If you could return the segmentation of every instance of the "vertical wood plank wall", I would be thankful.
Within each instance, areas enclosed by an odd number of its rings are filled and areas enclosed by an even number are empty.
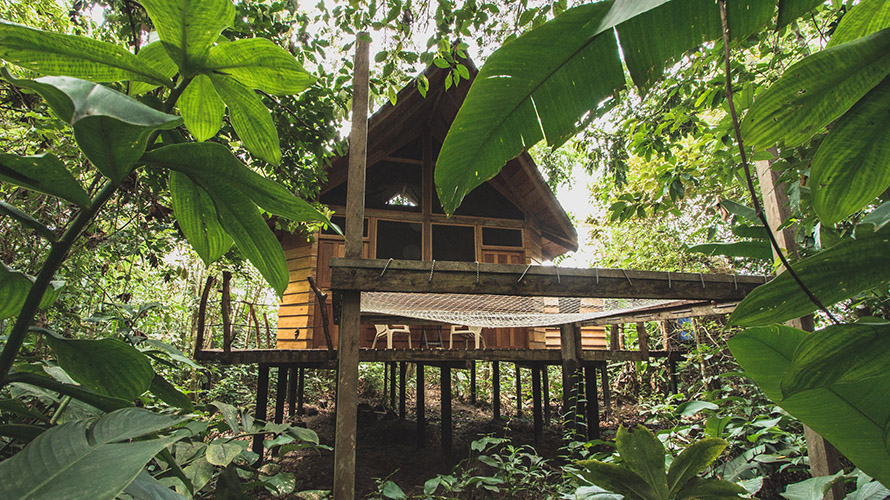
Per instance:
[[[289,274],[289,283],[286,289],[279,308],[277,339],[277,349],[304,349],[312,347],[311,341],[314,336],[314,317],[316,300],[310,288],[307,278],[310,276],[316,279],[316,264],[318,260],[318,241],[308,242],[303,238],[290,234],[283,239],[282,244],[287,262]]]

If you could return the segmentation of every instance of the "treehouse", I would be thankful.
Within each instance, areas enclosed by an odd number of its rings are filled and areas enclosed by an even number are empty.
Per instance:
[[[443,84],[450,71],[432,66],[425,71],[430,90],[424,98],[413,82],[399,92],[396,105],[387,102],[369,121],[363,238],[363,258],[376,259],[473,262],[503,264],[538,264],[577,249],[577,234],[570,220],[543,179],[531,157],[525,152],[509,162],[499,174],[470,193],[453,216],[445,216],[434,187],[434,167],[443,140],[467,92],[470,82],[463,79],[446,91]],[[277,343],[278,349],[312,349],[326,347],[321,308],[307,278],[312,278],[321,290],[328,293],[331,281],[330,259],[343,256],[345,240],[331,230],[317,232],[308,240],[300,235],[285,235],[282,240],[291,280],[280,304]],[[559,348],[559,328],[512,327],[482,329],[486,347],[532,349]],[[343,229],[345,225],[348,156],[333,160],[319,199],[335,211],[332,220]],[[413,347],[449,347],[450,324],[436,322],[410,326]],[[603,327],[584,327],[581,340],[584,348],[605,348],[608,342]],[[401,324],[407,321],[384,317],[374,321],[362,319],[361,347],[371,348],[375,335],[374,323]],[[549,312],[567,309],[567,305],[554,299],[537,304]],[[569,307],[576,311],[598,307],[599,299],[586,299]],[[472,339],[455,335],[453,348],[476,347]],[[408,348],[408,335],[393,336],[393,348]],[[329,325],[333,346],[337,343],[337,325]]]

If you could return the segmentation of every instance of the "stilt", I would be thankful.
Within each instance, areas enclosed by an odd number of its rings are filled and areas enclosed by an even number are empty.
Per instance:
[[[292,366],[287,369],[288,373],[287,382],[287,395],[288,417],[293,417],[296,411],[297,395],[297,377],[298,368]]]
[[[425,439],[426,431],[425,408],[425,392],[424,365],[418,362],[416,372],[416,412],[417,434],[417,446],[420,448],[425,448],[426,443]]]
[[[304,404],[305,382],[305,367],[300,367],[298,371],[299,380],[298,381],[297,411],[298,415],[304,415]]]
[[[611,415],[611,402],[610,387],[608,371],[608,362],[603,362],[600,367],[602,377],[601,382],[603,394],[604,411],[605,411],[607,415]]]
[[[477,401],[476,373],[476,364],[475,360],[471,361],[470,374],[470,404],[475,405]]]
[[[257,394],[255,412],[254,418],[258,420],[265,421],[267,417],[268,391],[269,389],[269,366],[266,364],[259,364],[258,371]],[[260,456],[259,462],[262,462],[263,450],[263,443],[264,435],[258,434],[253,437],[252,451]]]
[[[405,420],[406,416],[406,386],[407,362],[399,362],[399,420]]]
[[[669,379],[669,390],[671,394],[678,394],[678,378],[676,368],[676,361],[670,354],[667,360]]]
[[[563,396],[564,429],[573,431],[576,429],[578,396],[576,372],[580,366],[580,352],[581,348],[580,327],[573,324],[563,324],[561,328],[560,336],[561,341]]]
[[[542,369],[542,388],[544,409],[543,407],[544,415],[544,421],[546,425],[550,425],[551,419],[551,410],[549,388],[549,366],[544,365]]]
[[[516,397],[516,416],[521,418],[522,414],[522,402],[521,379],[521,370],[518,362],[515,366]]]
[[[452,401],[451,370],[450,366],[442,366],[440,369],[440,380],[441,384],[440,388],[441,404],[441,440],[443,451],[446,455],[451,456],[453,442]]]
[[[501,416],[500,378],[500,366],[498,361],[492,361],[492,402],[493,420],[500,420]]]
[[[287,389],[288,377],[288,369],[284,366],[279,366],[277,369],[277,379],[275,399],[274,421],[279,424],[283,422],[284,418],[284,412]]]
[[[596,366],[588,366],[584,368],[585,378],[587,425],[587,440],[600,439],[599,407],[596,377]]]
[[[383,389],[383,398],[384,404],[387,400],[389,384],[389,374],[390,364],[386,362],[383,362],[384,369],[382,389]]]
[[[395,374],[396,366],[396,362],[391,362],[389,371],[390,375],[390,408],[395,409],[396,407],[396,372]]]
[[[532,366],[532,384],[533,406],[534,436],[535,444],[540,443],[543,439],[543,423],[542,406],[541,383],[541,368],[538,364]]]

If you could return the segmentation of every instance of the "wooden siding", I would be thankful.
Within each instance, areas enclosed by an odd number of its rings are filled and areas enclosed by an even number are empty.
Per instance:
[[[317,243],[308,241],[293,235],[284,238],[282,242],[289,273],[289,282],[281,301],[279,309],[277,336],[277,348],[282,349],[304,349],[312,347],[314,307],[315,298],[311,291],[307,278],[311,276],[315,279],[315,267],[317,260]]]

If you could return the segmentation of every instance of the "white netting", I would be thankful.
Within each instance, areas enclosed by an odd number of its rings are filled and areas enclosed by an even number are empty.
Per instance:
[[[495,295],[400,293],[391,292],[362,292],[361,311],[366,313],[419,319],[451,324],[495,328],[556,326],[561,324],[578,323],[609,315],[670,303],[677,300],[641,299],[607,299],[507,296]]]

